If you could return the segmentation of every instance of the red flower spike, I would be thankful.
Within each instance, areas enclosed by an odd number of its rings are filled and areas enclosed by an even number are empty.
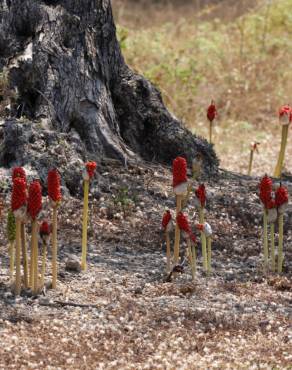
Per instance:
[[[48,194],[52,201],[56,202],[60,202],[62,198],[61,191],[60,187],[61,181],[60,175],[57,169],[53,169],[49,171],[47,181],[48,190]]]
[[[162,221],[162,227],[165,231],[167,227],[172,218],[171,214],[169,210],[168,210],[164,213]]]
[[[201,231],[202,233],[204,229],[204,225],[199,223],[200,224],[196,224],[196,226],[197,230]]]
[[[207,117],[210,122],[211,122],[216,118],[217,114],[217,110],[215,104],[216,103],[212,100],[210,105],[207,110]]]
[[[16,211],[17,210],[26,204],[27,200],[26,185],[26,183],[24,179],[19,177],[16,177],[13,182],[13,187],[11,201],[11,205],[12,211]]]
[[[50,225],[49,225],[47,221],[43,221],[40,227],[40,231],[39,231],[41,236],[46,235],[47,235],[51,234],[52,230]]]
[[[269,199],[266,203],[266,207],[267,209],[271,209],[276,208],[276,204],[275,200],[271,198],[272,199]]]
[[[281,185],[280,186],[276,191],[275,196],[275,202],[277,207],[279,207],[288,202],[289,197],[287,188]]]
[[[198,198],[200,202],[202,207],[204,207],[206,203],[206,192],[205,185],[203,184],[201,184],[197,189],[195,192],[196,197]]]
[[[259,197],[260,197],[261,200],[265,207],[266,209],[268,203],[272,198],[272,181],[266,174],[262,179],[259,185],[260,193]]]
[[[93,177],[97,166],[96,162],[92,162],[94,161],[90,162],[87,162],[86,164],[86,168],[88,175],[90,179]]]
[[[177,157],[173,162],[173,187],[175,187],[181,184],[187,182],[187,163],[185,158],[181,157]]]
[[[42,190],[40,182],[38,180],[34,180],[30,185],[29,187],[28,206],[28,212],[34,221],[41,210],[42,206]]]
[[[179,212],[176,219],[178,225],[180,229],[181,230],[185,232],[191,239],[191,240],[195,242],[196,240],[195,236],[193,234],[189,225],[189,223],[187,217],[181,212]]]
[[[259,147],[260,143],[258,142],[252,142],[250,146],[251,150],[254,152],[259,153],[258,145]]]
[[[14,167],[12,173],[12,179],[14,182],[15,178],[22,178],[26,183],[26,174],[25,170],[21,167]]]
[[[178,224],[179,228],[187,233],[190,233],[191,231],[188,221],[187,217],[181,212],[179,212],[177,216],[176,220]]]
[[[292,122],[292,108],[288,105],[283,105],[279,110],[279,118],[280,122],[288,124]]]

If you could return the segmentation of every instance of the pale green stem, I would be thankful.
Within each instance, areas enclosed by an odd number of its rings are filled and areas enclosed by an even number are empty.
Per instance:
[[[207,254],[206,237],[204,232],[201,232],[201,239],[202,249],[203,265],[204,271],[207,271],[208,263]],[[199,209],[199,220],[200,224],[204,224],[204,209],[205,208],[201,207]]]
[[[53,207],[53,211],[52,230],[52,288],[56,290],[57,284],[57,276],[58,272],[57,257],[58,252],[57,237],[57,207]]]
[[[28,288],[29,284],[28,277],[28,264],[27,249],[26,238],[25,225],[23,222],[21,225],[21,230],[22,248],[23,265],[24,279],[24,284],[25,288]]]
[[[15,285],[15,295],[20,295],[21,291],[21,222],[20,220],[16,218],[16,249],[15,260],[16,266]]]
[[[188,253],[189,261],[192,273],[192,280],[196,279],[195,278],[195,272],[193,259],[191,243],[190,239],[189,238],[187,239]]]
[[[289,125],[283,125],[282,128],[282,132],[281,145],[278,160],[274,173],[274,177],[278,178],[281,176],[284,160],[285,152],[287,143],[288,131]]]
[[[170,273],[171,269],[171,258],[170,241],[170,237],[168,232],[165,233],[166,243],[166,247],[167,263],[167,273]]]
[[[251,149],[250,156],[248,171],[248,176],[252,175],[251,174],[253,162],[254,151],[252,150]]]
[[[84,184],[84,198],[83,215],[82,236],[82,255],[81,267],[84,272],[87,268],[87,237],[88,217],[88,208],[89,188],[89,181],[85,179]]]
[[[272,272],[275,272],[275,224],[273,223],[271,223],[270,231],[271,235],[271,266]]]
[[[194,275],[196,275],[197,268],[196,257],[196,249],[195,245],[192,245],[192,258],[193,266],[192,268],[194,272]]]
[[[211,145],[212,141],[213,127],[213,123],[214,122],[210,121],[209,130],[209,142]]]
[[[15,247],[15,243],[14,241],[10,241],[9,247],[10,263],[10,277],[12,282],[14,271],[14,263],[15,265],[14,261]]]
[[[268,267],[268,218],[267,211],[268,210],[264,209],[263,220],[264,228],[263,233],[264,231],[264,243],[263,247],[264,251],[264,267],[266,271]]]
[[[207,239],[207,249],[208,265],[208,274],[212,273],[211,272],[211,265],[212,249],[212,239],[213,238],[209,237]]]
[[[278,273],[282,273],[283,257],[283,219],[284,217],[282,213],[279,217],[279,237],[278,254]]]

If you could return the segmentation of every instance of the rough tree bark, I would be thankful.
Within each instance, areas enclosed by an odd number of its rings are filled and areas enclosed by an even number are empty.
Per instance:
[[[0,155],[0,164],[8,166],[18,158],[3,152],[9,150],[9,143],[14,136],[20,125],[11,117],[24,116],[34,125],[38,124],[44,128],[69,135],[78,133],[92,159],[104,156],[125,160],[132,157],[159,161],[170,164],[176,155],[185,155],[189,161],[196,157],[199,152],[203,155],[206,172],[216,172],[218,161],[212,147],[204,140],[194,136],[181,126],[180,122],[165,108],[159,91],[146,79],[132,71],[125,63],[117,40],[110,0],[0,0],[0,67],[9,72],[11,87],[17,91],[17,100],[11,106],[10,119],[4,124],[2,136],[2,155]]]

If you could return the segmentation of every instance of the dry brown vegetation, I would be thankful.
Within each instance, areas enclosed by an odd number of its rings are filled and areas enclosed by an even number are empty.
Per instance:
[[[288,10],[292,5],[291,0],[269,1],[260,0],[256,1],[210,1],[208,6],[204,1],[162,2],[137,2],[114,0],[114,7],[122,49],[128,63],[140,73],[146,75],[161,91],[164,99],[170,109],[196,134],[207,137],[208,127],[206,120],[206,108],[212,98],[216,100],[219,110],[219,118],[215,132],[215,147],[221,160],[221,167],[246,173],[248,164],[249,144],[253,140],[261,142],[260,153],[255,159],[254,175],[272,171],[275,165],[280,143],[280,130],[277,119],[278,108],[284,104],[291,103],[292,89],[291,81],[292,77],[288,61],[292,58],[290,43],[292,35],[292,18]],[[292,146],[288,144],[286,168],[289,172],[292,167]]]

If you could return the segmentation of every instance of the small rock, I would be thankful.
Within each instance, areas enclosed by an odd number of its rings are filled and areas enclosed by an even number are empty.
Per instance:
[[[70,255],[67,260],[66,262],[65,269],[66,271],[75,272],[81,272],[81,265],[78,257],[74,255]]]

